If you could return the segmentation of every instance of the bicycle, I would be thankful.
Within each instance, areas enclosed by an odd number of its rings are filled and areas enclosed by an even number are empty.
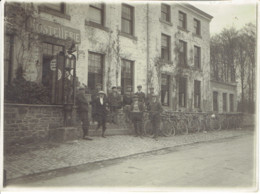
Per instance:
[[[195,133],[193,132],[199,132],[200,130],[200,122],[197,115],[190,115],[189,117],[188,115],[187,122],[188,120],[187,126],[188,130],[187,133],[191,132]]]

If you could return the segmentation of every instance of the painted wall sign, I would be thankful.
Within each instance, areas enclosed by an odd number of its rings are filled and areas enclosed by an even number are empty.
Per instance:
[[[53,71],[57,70],[56,69],[57,64],[57,60],[56,59],[52,59],[50,63],[50,69]]]
[[[30,19],[28,23],[28,28],[34,32],[48,36],[49,36],[66,40],[68,38],[69,38],[73,39],[76,43],[80,43],[81,41],[80,30],[79,30],[69,27],[56,23],[41,19]]]

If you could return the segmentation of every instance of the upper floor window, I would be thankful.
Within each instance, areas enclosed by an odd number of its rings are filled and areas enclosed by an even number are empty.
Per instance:
[[[161,57],[164,61],[165,60],[169,61],[170,59],[170,37],[166,35],[162,34],[161,37]]]
[[[194,80],[194,108],[200,108],[201,94],[201,82],[196,80]]]
[[[104,4],[96,3],[92,4],[90,4],[90,21],[101,25],[104,25]]]
[[[161,101],[162,105],[167,106],[169,106],[169,102],[170,90],[169,91],[170,87],[170,83],[169,85],[170,79],[170,75],[164,74],[162,74],[161,77]]]
[[[179,52],[179,65],[184,66],[188,65],[187,64],[186,62],[187,60],[187,43],[185,41],[179,40],[180,45]]]
[[[65,3],[47,3],[43,5],[50,9],[54,11],[59,12],[65,14]]]
[[[223,93],[223,101],[222,99],[223,103],[223,112],[226,112],[227,110],[227,93]]]
[[[229,97],[230,103],[230,112],[233,112],[234,110],[234,95],[232,94],[231,93]]]
[[[161,19],[165,21],[170,22],[170,6],[165,4],[162,4],[161,7]]]
[[[199,20],[195,19],[194,20],[194,33],[197,35],[201,35],[201,25]]]
[[[186,14],[180,11],[179,12],[179,27],[180,27],[184,29],[188,28],[187,27],[187,21]]]
[[[121,24],[122,25],[121,28],[122,32],[132,35],[134,35],[134,24],[133,26],[134,22],[134,8],[128,5],[123,4],[122,7],[122,17],[121,15],[122,19]]]
[[[182,107],[186,107],[187,97],[187,78],[180,78],[179,83],[179,106]]]
[[[129,86],[133,87],[133,83],[134,77],[133,78],[134,73],[133,72],[134,66],[134,62],[129,60],[124,59],[122,60],[121,75],[121,80],[122,94],[124,94],[125,93],[128,86]]]
[[[201,66],[201,48],[196,46],[194,46],[194,65],[195,67],[200,68]]]

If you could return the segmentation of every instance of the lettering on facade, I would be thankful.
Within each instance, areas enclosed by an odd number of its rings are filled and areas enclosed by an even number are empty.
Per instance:
[[[52,59],[50,63],[50,69],[53,71],[57,70],[56,69],[57,64],[57,60],[56,59]]]
[[[32,31],[40,34],[57,38],[66,40],[66,39],[70,38],[74,40],[76,43],[80,43],[81,41],[80,31],[76,29],[65,26],[55,23],[46,20],[38,19],[31,19],[28,23],[28,28]]]

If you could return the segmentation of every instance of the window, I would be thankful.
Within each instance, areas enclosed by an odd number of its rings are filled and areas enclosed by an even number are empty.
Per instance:
[[[182,107],[186,107],[186,99],[187,83],[187,79],[185,78],[180,78],[179,83],[179,106]]]
[[[196,80],[194,80],[194,108],[200,108],[201,94],[201,82]]]
[[[4,38],[4,82],[5,84],[9,84],[11,83],[12,67],[12,56],[13,40],[13,36],[9,35],[5,35]]]
[[[170,37],[166,35],[162,34],[161,37],[161,58],[164,60],[170,61]]]
[[[127,5],[122,5],[122,21],[121,26],[122,24],[121,28],[122,32],[132,35],[134,34],[133,26],[134,20],[134,8]]]
[[[201,61],[200,58],[201,60],[201,48],[196,46],[194,46],[194,67],[199,68],[200,68],[201,64],[200,65]]]
[[[234,112],[234,95],[232,94],[231,93],[229,97],[230,101],[230,112]]]
[[[46,3],[43,5],[50,9],[54,11],[59,12],[65,14],[65,3]]]
[[[201,35],[201,32],[200,21],[196,19],[194,19],[194,33],[197,35]]]
[[[161,77],[161,101],[162,105],[167,106],[169,106],[169,93],[170,95],[169,87],[170,89],[169,85],[170,87],[169,81],[170,83],[170,75],[162,74]]]
[[[188,65],[186,63],[187,59],[186,61],[187,57],[187,43],[181,40],[179,40],[180,45],[179,52],[179,65],[184,66]]]
[[[218,92],[214,91],[213,94],[213,111],[218,111]]]
[[[182,29],[186,29],[187,25],[186,27],[186,14],[180,11],[179,12],[179,27],[184,28]]]
[[[43,52],[43,61],[42,66],[43,64],[42,71],[42,83],[44,86],[51,87],[52,85],[52,73],[53,73],[51,69],[50,68],[50,63],[53,58],[62,51],[62,52],[64,51],[64,47],[59,45],[56,45],[48,43],[44,43],[42,44]]]
[[[226,112],[227,110],[227,93],[223,93],[223,112]]]
[[[91,92],[95,90],[95,87],[97,83],[102,84],[103,82],[103,55],[101,54],[90,52],[89,51],[88,64],[88,87],[91,91]]]
[[[90,4],[90,21],[101,25],[104,25],[104,5],[99,3],[93,3],[95,4]]]
[[[123,59],[122,61],[121,72],[121,80],[122,94],[124,94],[127,88],[127,86],[132,86],[133,88],[133,74],[134,62],[132,61],[127,60]]]
[[[162,4],[161,7],[161,19],[165,21],[170,22],[170,6],[165,4]]]

